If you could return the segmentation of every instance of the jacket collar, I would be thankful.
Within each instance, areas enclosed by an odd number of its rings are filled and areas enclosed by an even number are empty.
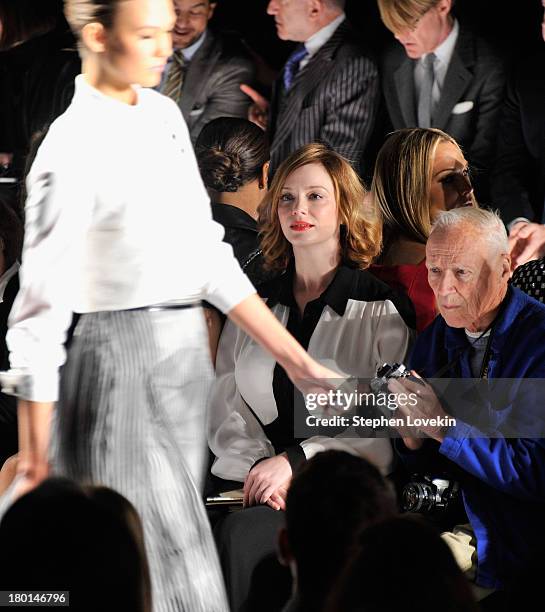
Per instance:
[[[213,219],[225,227],[245,230],[257,233],[257,223],[252,217],[238,207],[226,204],[213,203],[211,204]]]
[[[344,263],[339,266],[335,275],[330,284],[317,300],[325,306],[329,306],[340,316],[344,315],[348,301],[353,291],[355,277],[358,273],[358,269],[351,267],[349,263]],[[293,283],[295,271],[294,261],[292,258],[285,273],[260,287],[260,295],[265,298],[268,298],[267,303],[270,307],[280,304],[291,308],[297,305],[293,293]]]

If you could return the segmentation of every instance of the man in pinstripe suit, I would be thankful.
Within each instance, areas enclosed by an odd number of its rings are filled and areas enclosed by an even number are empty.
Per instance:
[[[271,140],[271,164],[272,172],[289,155],[301,146],[314,141],[323,141],[351,161],[356,169],[360,168],[361,160],[371,133],[379,101],[378,71],[373,61],[366,56],[357,42],[344,13],[345,0],[270,0],[267,11],[274,17],[279,38],[300,43],[288,60],[274,87],[271,104],[248,86],[241,87],[254,101],[249,118],[270,131]]]

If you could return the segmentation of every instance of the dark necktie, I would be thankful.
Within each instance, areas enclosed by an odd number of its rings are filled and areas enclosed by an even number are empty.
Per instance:
[[[173,57],[162,93],[171,98],[177,103],[179,102],[181,94],[182,85],[187,67],[187,63],[183,55],[182,50],[176,50],[173,55]]]
[[[430,128],[432,124],[432,93],[435,76],[434,69],[434,62],[436,58],[435,53],[429,53],[424,59],[423,63],[424,71],[424,76],[422,81],[418,103],[418,126],[422,128]]]
[[[283,80],[286,91],[290,89],[299,70],[300,64],[303,59],[308,56],[308,52],[303,43],[295,49],[286,62],[283,73]]]

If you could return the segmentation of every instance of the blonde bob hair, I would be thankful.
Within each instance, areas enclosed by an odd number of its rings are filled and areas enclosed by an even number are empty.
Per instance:
[[[381,231],[380,222],[369,208],[364,206],[366,190],[357,174],[347,160],[323,143],[313,143],[304,146],[297,150],[282,163],[275,174],[268,193],[260,206],[258,223],[263,254],[266,268],[274,270],[284,270],[293,256],[292,246],[283,234],[278,215],[278,206],[286,180],[296,170],[309,164],[321,164],[329,174],[333,183],[338,210],[339,222],[341,227],[340,254],[343,261],[349,262],[361,269],[366,269],[381,250]]]
[[[413,29],[421,18],[432,8],[439,4],[440,0],[378,0],[378,5],[381,17],[384,24],[391,32],[396,33],[400,32],[406,29]]]
[[[385,234],[389,237],[402,235],[409,239],[425,244],[431,232],[432,222],[430,213],[431,205],[431,188],[433,164],[437,148],[440,143],[447,142],[459,147],[456,141],[449,135],[439,129],[409,128],[398,130],[390,135],[378,153],[371,188],[371,193],[377,215],[381,218]],[[473,205],[478,206],[472,194]]]

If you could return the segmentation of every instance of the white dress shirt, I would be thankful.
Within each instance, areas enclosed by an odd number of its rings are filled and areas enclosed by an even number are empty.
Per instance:
[[[275,455],[275,450],[263,427],[275,422],[279,415],[274,390],[275,360],[248,336],[228,321],[221,335],[216,362],[216,378],[212,393],[209,414],[209,445],[216,458],[212,470],[214,474],[224,479],[242,482],[257,460]],[[331,285],[321,297],[323,308],[316,325],[311,332],[307,352],[319,362],[347,377],[368,378],[375,376],[378,367],[386,363],[403,362],[410,346],[411,333],[393,301],[399,302],[399,298],[369,273],[341,267]],[[329,449],[341,450],[365,457],[386,474],[390,471],[393,456],[390,440],[386,438],[361,438],[354,429],[350,428],[336,437],[312,436],[300,443],[305,457],[309,459],[317,453]],[[292,302],[293,298],[284,299],[277,297],[286,292],[286,286],[291,280],[287,274],[261,286],[260,292],[265,295],[274,294],[266,300],[276,318],[286,327],[290,314],[290,308],[286,303]],[[304,327],[308,318],[303,317],[299,329]]]
[[[222,242],[223,228],[212,220],[209,201],[201,179],[185,122],[177,105],[171,100],[150,89],[137,89],[137,103],[132,106],[106,96],[90,86],[81,75],[76,78],[76,91],[70,107],[52,125],[38,153],[27,179],[26,223],[19,292],[10,316],[7,338],[11,366],[19,376],[15,393],[26,399],[38,401],[57,401],[58,369],[65,361],[64,342],[73,312],[82,313],[130,309],[173,300],[196,301],[205,298],[225,313],[255,291],[233,256],[232,247]]]
[[[340,25],[347,17],[344,12],[326,26],[317,32],[304,43],[309,54],[300,62],[299,70],[302,70],[309,62],[312,58],[329,40]]]
[[[182,48],[182,53],[186,61],[189,62],[191,61],[196,53],[203,44],[205,42],[207,34],[207,30],[205,30],[201,36],[193,43],[189,46],[183,49]]]
[[[434,81],[432,89],[432,101],[433,109],[437,108],[450,62],[452,57],[459,33],[459,24],[456,19],[452,29],[447,37],[433,52],[436,57],[434,61]],[[424,76],[424,61],[427,55],[425,54],[415,63],[414,74],[414,79],[416,95],[418,100],[420,96],[421,87]]]

